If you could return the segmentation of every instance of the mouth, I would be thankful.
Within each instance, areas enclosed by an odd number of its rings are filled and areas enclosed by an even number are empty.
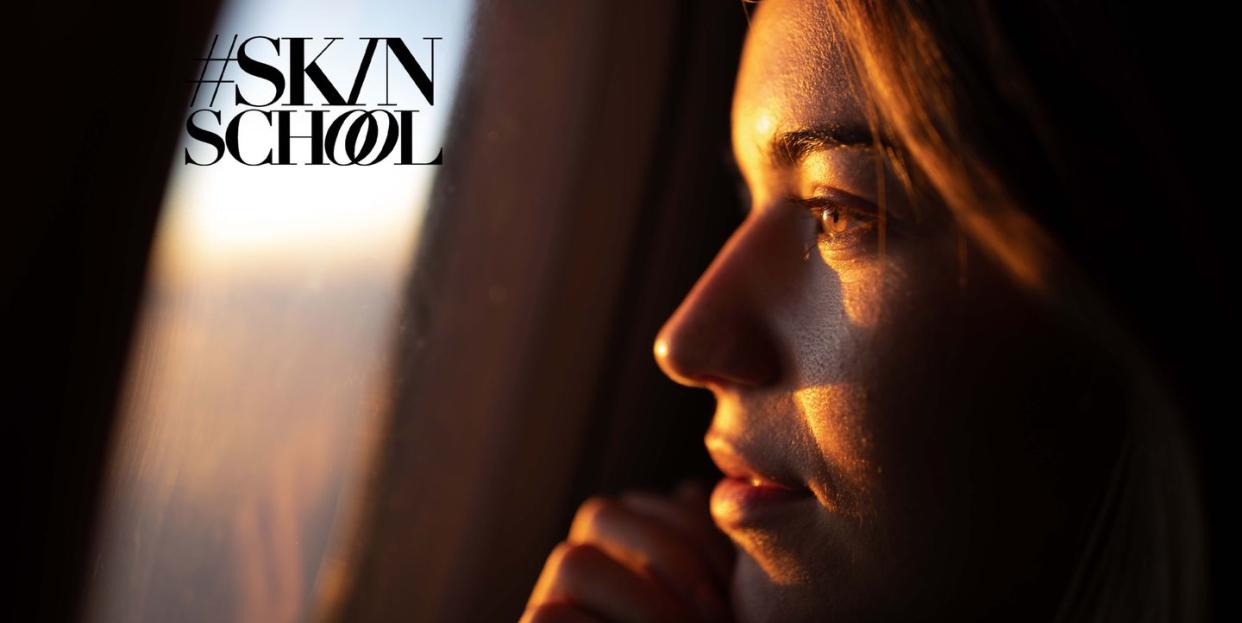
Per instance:
[[[799,505],[816,502],[812,491],[790,474],[770,466],[759,467],[759,460],[747,456],[728,440],[717,434],[709,433],[705,440],[709,455],[724,475],[711,494],[711,514],[721,529],[755,527],[776,519]]]

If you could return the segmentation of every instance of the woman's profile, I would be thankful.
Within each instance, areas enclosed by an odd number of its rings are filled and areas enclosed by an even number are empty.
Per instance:
[[[1178,403],[1149,352],[1120,275],[1145,252],[1130,237],[1167,197],[1159,167],[1131,168],[1145,157],[1109,97],[1128,85],[1107,14],[990,6],[988,2],[896,3],[844,0],[763,0],[754,13],[737,78],[732,111],[732,150],[749,196],[750,212],[655,339],[655,357],[673,381],[712,391],[718,405],[704,443],[724,476],[709,494],[689,484],[670,497],[639,493],[589,500],[581,507],[565,540],[551,553],[531,594],[523,621],[1199,620],[1205,616],[1205,548],[1197,474]]]

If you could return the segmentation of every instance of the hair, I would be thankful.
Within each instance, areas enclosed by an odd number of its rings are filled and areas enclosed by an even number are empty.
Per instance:
[[[1057,621],[1193,621],[1207,618],[1206,536],[1195,453],[1183,421],[1186,411],[1166,369],[1171,353],[1161,345],[1160,314],[1187,313],[1182,302],[1152,292],[1152,281],[1179,277],[1179,269],[1151,267],[1153,256],[1193,261],[1197,239],[1162,216],[1174,209],[1180,220],[1201,224],[1203,205],[1185,194],[1175,150],[1142,70],[1155,52],[1142,49],[1135,20],[1115,7],[1082,2],[1066,8],[1057,2],[822,0],[867,96],[873,129],[912,178],[922,181],[950,211],[963,232],[1007,269],[1020,284],[1097,335],[1130,380],[1131,402],[1117,466],[1060,602]],[[1143,230],[1153,225],[1163,227],[1158,238]]]

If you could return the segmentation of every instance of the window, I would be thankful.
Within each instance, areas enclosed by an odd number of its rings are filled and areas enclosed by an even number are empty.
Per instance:
[[[211,167],[183,164],[182,149],[201,149],[185,139],[174,156],[120,410],[91,578],[90,621],[290,621],[311,619],[339,586],[371,449],[382,428],[391,343],[399,332],[397,311],[437,166],[244,166],[225,158]],[[387,86],[379,50],[363,85],[363,101],[392,101],[416,105],[415,153],[434,155],[443,142],[467,46],[471,2],[405,2],[374,0],[353,3],[237,0],[222,6],[213,56],[222,57],[233,36],[314,37],[307,49],[321,49],[324,37],[344,37],[323,53],[319,66],[346,92],[364,47],[357,37],[400,37],[423,66],[432,68],[430,36],[434,38],[435,105],[430,107],[394,61]],[[228,75],[251,100],[270,98],[272,86],[238,71],[233,63]],[[243,147],[261,155],[271,132],[256,114],[242,134],[264,144]],[[234,115],[232,84],[224,84],[217,95],[224,120]],[[258,59],[278,66],[287,60],[269,47],[255,45]],[[211,85],[204,85],[195,106],[205,108]],[[221,71],[217,60],[204,71]]]
[[[260,3],[224,7],[215,54],[234,34],[444,37],[436,45],[436,105],[420,120],[427,143],[444,148],[444,166],[411,172],[411,167],[187,167],[176,149],[122,398],[90,573],[89,621],[494,620],[516,618],[547,551],[560,538],[573,508],[587,494],[632,485],[663,486],[691,472],[712,473],[701,441],[711,397],[668,383],[650,357],[653,334],[710,260],[740,215],[729,169],[728,104],[745,17],[738,7],[714,2],[638,4],[557,0],[535,12],[525,3],[487,0],[473,13],[468,5],[367,3],[363,9]],[[262,117],[250,115],[255,133],[267,129]]]

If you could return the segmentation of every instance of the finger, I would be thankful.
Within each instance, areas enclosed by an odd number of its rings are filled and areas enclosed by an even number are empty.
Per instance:
[[[526,610],[518,623],[606,623],[602,620],[597,618],[567,602],[552,602],[537,605]]]
[[[724,620],[728,612],[722,590],[699,551],[678,534],[663,523],[633,511],[616,501],[597,497],[590,499],[581,506],[571,527],[569,541],[595,544],[617,560],[639,573],[650,574],[708,621]]]
[[[538,580],[527,605],[527,610],[538,610],[547,604],[568,603],[587,614],[603,620],[619,622],[672,621],[685,620],[684,609],[665,595],[653,579],[642,576],[607,555],[604,551],[592,544],[562,542],[552,551]]]
[[[621,495],[619,501],[632,511],[662,522],[691,543],[707,561],[713,577],[722,591],[727,590],[732,576],[735,554],[732,543],[713,523],[708,512],[692,512],[673,500],[653,494],[640,492],[632,492]]]

